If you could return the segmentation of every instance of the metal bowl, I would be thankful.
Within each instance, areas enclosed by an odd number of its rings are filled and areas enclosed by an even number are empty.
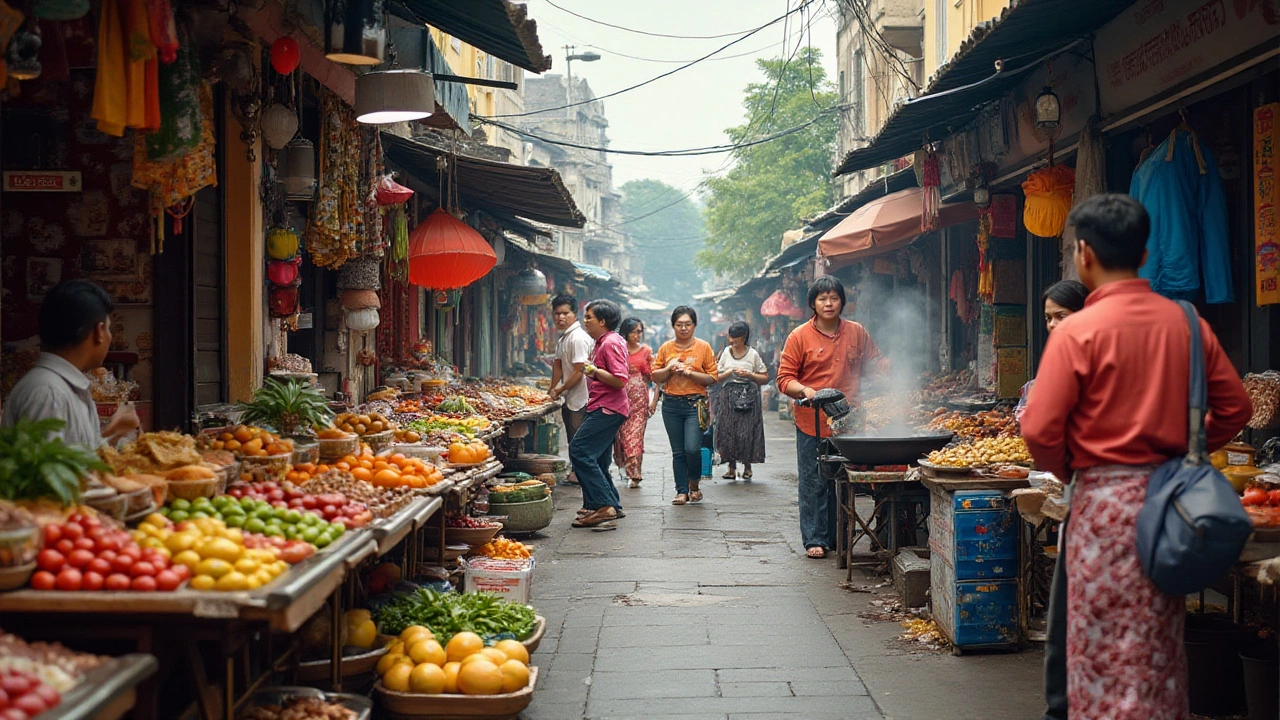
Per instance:
[[[829,438],[841,455],[851,463],[859,465],[901,465],[910,464],[934,451],[944,447],[955,437],[952,432],[901,437],[859,436],[836,436]]]

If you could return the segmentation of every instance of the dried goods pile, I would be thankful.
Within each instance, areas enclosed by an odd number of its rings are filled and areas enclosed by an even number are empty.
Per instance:
[[[362,436],[375,434],[395,429],[396,425],[381,412],[361,413],[344,413],[337,416],[334,420],[334,427],[344,432]]]
[[[139,474],[162,474],[179,467],[203,463],[203,456],[197,448],[195,437],[168,431],[142,434],[136,441],[127,444],[118,451],[107,443],[98,448],[99,457],[118,475]]]
[[[940,466],[960,468],[982,467],[1000,464],[1030,462],[1031,458],[1026,445],[1020,437],[1013,438],[985,438],[951,446],[930,453],[927,457],[927,462]]]
[[[293,697],[282,704],[252,707],[241,716],[242,720],[357,720],[358,714],[340,703],[308,697]]]
[[[309,480],[300,488],[315,497],[334,493],[343,495],[349,501],[363,504],[378,518],[388,517],[404,507],[413,499],[412,489],[407,487],[375,487],[372,483],[358,480],[348,472],[332,469]],[[286,483],[282,486],[287,489],[291,484]]]
[[[940,408],[928,422],[927,428],[931,430],[946,430],[967,438],[1008,438],[1020,436],[1019,427],[1011,412],[1000,409],[996,409],[970,414],[957,411],[948,412]]]

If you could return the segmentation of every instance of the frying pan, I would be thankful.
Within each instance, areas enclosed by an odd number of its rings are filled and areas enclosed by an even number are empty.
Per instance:
[[[861,436],[842,435],[829,438],[842,456],[851,463],[859,465],[901,465],[912,464],[932,451],[946,446],[955,436],[952,432],[925,434],[903,437]]]

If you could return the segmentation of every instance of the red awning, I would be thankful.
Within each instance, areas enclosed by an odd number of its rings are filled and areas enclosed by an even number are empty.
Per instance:
[[[862,206],[822,236],[818,243],[818,253],[833,266],[841,266],[902,248],[914,241],[921,234],[921,217],[923,209],[923,189],[918,187],[892,193]],[[938,228],[976,220],[978,216],[977,207],[970,202],[943,205],[940,210]]]

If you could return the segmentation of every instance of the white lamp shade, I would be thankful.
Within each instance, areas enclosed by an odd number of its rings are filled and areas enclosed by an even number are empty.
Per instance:
[[[346,313],[345,324],[348,329],[355,331],[369,331],[377,328],[380,323],[379,309],[370,307],[354,310],[350,310]]]
[[[285,147],[294,136],[298,128],[298,118],[291,109],[281,103],[275,103],[266,109],[262,115],[261,124],[264,138],[269,146],[274,150],[280,150]]]
[[[358,122],[369,124],[384,124],[417,120],[428,117],[435,112],[435,96],[434,79],[432,74],[417,70],[398,69],[368,73],[357,77],[355,84],[355,111]]]

